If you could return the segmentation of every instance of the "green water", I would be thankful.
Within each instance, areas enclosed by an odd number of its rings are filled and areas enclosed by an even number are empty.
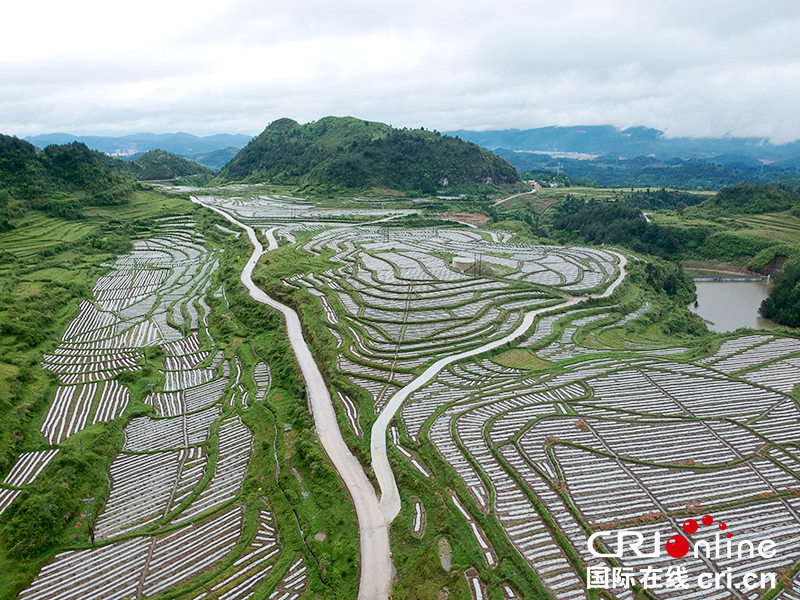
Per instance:
[[[705,320],[709,329],[716,332],[729,332],[744,326],[756,329],[770,329],[778,326],[773,322],[759,316],[758,311],[760,304],[769,294],[770,286],[765,283],[756,281],[738,282],[696,282],[698,301],[698,307],[690,305],[690,310]]]

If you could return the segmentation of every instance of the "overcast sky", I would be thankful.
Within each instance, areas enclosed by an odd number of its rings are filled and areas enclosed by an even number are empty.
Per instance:
[[[553,125],[645,125],[663,130],[670,136],[759,136],[777,143],[800,139],[800,3],[796,0],[494,0],[490,1],[382,0],[141,0],[129,3],[96,0],[48,1],[5,2],[0,40],[0,132],[20,136],[56,132],[109,135],[138,132],[259,133],[270,121],[287,116],[304,123],[329,115],[350,115],[395,125],[439,130],[529,128]]]

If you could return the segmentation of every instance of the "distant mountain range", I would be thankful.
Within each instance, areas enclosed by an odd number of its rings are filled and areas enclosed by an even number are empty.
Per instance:
[[[794,188],[800,187],[800,141],[777,145],[760,138],[667,138],[661,130],[643,127],[621,129],[611,126],[584,126],[580,127],[547,127],[527,130],[451,131],[446,134],[488,149],[508,161],[521,173],[560,172],[574,180],[595,181],[603,185],[672,186],[716,189],[741,182],[764,183],[777,181]],[[304,127],[297,140],[285,140],[267,150],[265,133],[253,139],[246,135],[220,134],[202,137],[185,133],[163,134],[135,134],[121,137],[81,136],[60,133],[32,136],[25,139],[40,148],[79,141],[98,151],[130,161],[153,149],[160,149],[195,161],[215,171],[223,171],[223,179],[299,177],[302,173],[318,183],[332,178],[360,187],[354,179],[373,180],[387,148],[354,147],[361,141],[381,145],[376,139],[385,137],[391,128],[373,123],[362,132],[359,119],[327,117]],[[393,161],[419,159],[416,149],[399,143],[400,130],[396,130]],[[338,158],[330,164],[331,139],[335,139]],[[257,139],[259,143],[237,158],[240,150]],[[288,156],[297,152],[299,164],[287,164]],[[421,132],[412,134],[421,141],[428,134]],[[297,146],[300,140],[311,147],[301,150]],[[289,154],[278,148],[288,141]],[[404,177],[402,185],[412,185],[411,179]],[[422,170],[436,171],[431,163]],[[320,175],[324,163],[328,175]],[[310,177],[310,170],[316,167],[316,172]],[[320,132],[330,126],[328,133]]]
[[[62,145],[76,141],[84,143],[90,148],[120,158],[131,160],[148,151],[158,149],[189,158],[193,158],[202,164],[206,163],[194,157],[210,154],[220,150],[228,149],[226,156],[233,156],[236,152],[231,153],[229,149],[240,150],[251,140],[251,136],[239,134],[219,134],[202,137],[184,133],[155,134],[145,133],[116,137],[94,136],[79,136],[62,133],[28,136],[25,140],[40,148],[55,144]],[[224,165],[212,160],[215,165],[205,165],[218,171]]]
[[[666,138],[664,132],[656,129],[641,127],[622,129],[611,126],[579,126],[575,127],[548,127],[524,130],[517,129],[481,131],[458,130],[444,133],[472,142],[491,150],[501,148],[520,152],[541,152],[551,154],[567,153],[566,158],[577,158],[576,154],[593,155],[612,155],[618,158],[632,158],[652,155],[661,160],[676,158],[686,159],[700,158],[720,164],[743,163],[752,165],[756,161],[782,161],[800,156],[800,140],[784,144],[773,144],[763,138],[737,138],[733,137],[713,138]]]

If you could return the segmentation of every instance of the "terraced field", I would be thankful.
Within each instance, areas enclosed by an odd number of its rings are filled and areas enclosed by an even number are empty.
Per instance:
[[[206,326],[210,309],[205,300],[221,257],[194,228],[196,224],[187,218],[162,219],[160,236],[136,243],[134,252],[119,257],[94,285],[94,298],[83,301],[78,314],[66,330],[60,345],[44,359],[43,366],[57,374],[61,384],[40,428],[50,448],[24,454],[4,480],[0,495],[0,513],[29,485],[58,454],[60,443],[93,424],[125,416],[129,403],[129,389],[116,378],[122,372],[139,370],[145,348],[159,345],[164,354],[161,373],[164,385],[153,387],[143,400],[154,408],[151,415],[131,418],[124,430],[125,444],[109,466],[110,493],[95,518],[94,539],[100,546],[57,553],[19,597],[26,599],[97,599],[154,597],[242,599],[287,590],[297,598],[305,589],[309,577],[290,564],[291,552],[283,561],[276,577],[271,573],[284,556],[274,516],[264,502],[257,511],[246,511],[243,503],[237,502],[253,451],[253,435],[238,413],[246,407],[246,392],[240,384],[241,365],[225,359]],[[269,364],[259,363],[256,401],[262,401],[270,379]],[[200,576],[203,586],[191,583]]]
[[[597,598],[587,587],[588,569],[631,570],[638,585],[640,569],[682,566],[690,579],[705,571],[739,580],[746,571],[776,573],[786,583],[800,571],[800,408],[792,394],[800,379],[800,339],[776,334],[729,336],[704,353],[698,347],[626,341],[623,348],[602,345],[605,333],[626,331],[650,317],[653,297],[623,304],[625,292],[599,297],[624,270],[618,251],[515,244],[509,233],[459,229],[398,229],[374,225],[344,226],[348,211],[328,213],[278,197],[253,201],[228,199],[215,204],[255,228],[268,229],[308,254],[328,257],[328,269],[294,273],[279,284],[305,292],[317,308],[336,354],[337,384],[330,383],[331,398],[353,445],[365,452],[376,435],[385,435],[393,467],[409,467],[399,489],[412,538],[422,544],[443,535],[429,524],[445,510],[462,524],[474,563],[459,570],[460,591],[474,599],[534,597],[520,591],[534,582],[556,600]],[[175,598],[300,598],[306,590],[311,562],[281,547],[270,508],[261,506],[256,525],[237,501],[255,442],[239,413],[248,403],[263,401],[273,381],[268,363],[260,362],[252,374],[256,392],[250,399],[240,385],[241,364],[224,360],[204,325],[215,258],[188,223],[166,223],[161,237],[140,245],[100,281],[46,364],[63,382],[41,430],[52,446],[23,456],[0,490],[0,511],[51,462],[60,442],[94,422],[116,418],[127,409],[125,390],[112,377],[136,366],[144,346],[161,345],[165,385],[146,396],[154,414],[130,420],[125,432],[125,450],[110,464],[111,494],[97,520],[97,536],[110,543],[100,548],[58,554],[21,598],[107,597],[113,587],[119,598],[175,593]],[[727,524],[733,539],[774,540],[773,557],[622,557],[611,561],[589,552],[590,535],[628,529],[666,538],[683,533],[682,521],[708,514]],[[646,590],[654,598],[760,599],[766,590],[661,587]],[[510,336],[509,345],[479,355],[438,363]],[[622,586],[602,592],[604,597],[633,600],[635,591]],[[535,365],[535,371],[501,365],[501,356],[513,346],[515,365]],[[690,542],[715,540],[707,529],[685,534]],[[222,564],[202,589],[188,582]],[[481,263],[465,271],[452,268],[457,256]],[[788,586],[776,597],[790,599],[798,595]],[[91,578],[78,565],[99,565]],[[442,365],[429,379],[422,374],[435,363]],[[387,430],[374,425],[383,415],[390,421]],[[384,216],[349,212],[350,219]],[[404,398],[395,414],[391,398]],[[389,525],[395,514],[382,505]],[[207,443],[213,427],[219,441]]]

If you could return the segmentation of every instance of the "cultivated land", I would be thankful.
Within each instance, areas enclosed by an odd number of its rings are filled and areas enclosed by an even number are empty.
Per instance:
[[[658,327],[670,305],[644,284],[645,260],[620,248],[524,244],[512,231],[452,226],[405,228],[381,221],[402,211],[356,203],[338,208],[277,196],[250,197],[252,191],[241,187],[198,200],[231,216],[235,222],[205,222],[205,213],[157,220],[157,230],[112,260],[41,363],[58,381],[38,422],[41,444],[21,454],[0,485],[0,509],[12,516],[24,494],[88,433],[120,423],[119,442],[108,463],[109,485],[94,501],[95,544],[85,543],[87,518],[76,519],[79,537],[65,543],[12,591],[21,598],[353,598],[359,579],[361,597],[430,598],[448,589],[451,598],[554,598],[558,600],[599,597],[585,586],[587,567],[644,567],[629,556],[612,563],[587,552],[591,533],[623,528],[674,536],[687,516],[712,514],[740,539],[776,541],[774,558],[674,559],[690,573],[770,571],[800,585],[800,412],[794,390],[800,382],[800,340],[787,334],[667,335]],[[286,367],[291,351],[276,313],[249,300],[236,281],[244,269],[256,299],[297,311],[316,374],[301,364],[320,440],[346,483],[343,489],[316,442],[296,373]],[[706,590],[702,598],[759,598],[763,591]],[[655,589],[654,598],[690,598],[697,590]],[[384,528],[388,542],[365,547],[364,532]],[[455,256],[476,262],[464,272],[450,268]],[[362,534],[359,557],[349,493]],[[252,238],[260,235],[270,251],[253,253]],[[388,557],[398,571],[394,580],[380,563]],[[634,599],[632,591],[617,589],[609,597]],[[448,571],[438,552],[453,548]],[[351,473],[344,473],[339,456],[347,454]],[[779,598],[796,598],[788,586]],[[689,540],[708,539],[702,529]]]

